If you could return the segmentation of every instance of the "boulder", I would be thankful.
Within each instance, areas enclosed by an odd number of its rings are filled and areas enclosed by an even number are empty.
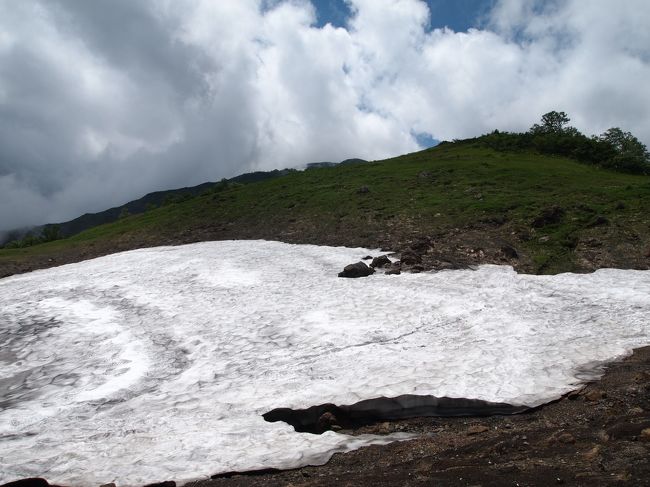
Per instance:
[[[416,254],[421,255],[428,253],[433,247],[433,243],[431,239],[427,237],[420,237],[410,244],[409,248]]]
[[[380,255],[382,256],[375,257],[372,261],[370,265],[370,267],[375,268],[382,268],[386,266],[390,266],[391,262],[389,258],[385,255]]]
[[[325,412],[320,416],[318,420],[318,424],[319,428],[325,431],[333,429],[338,425],[338,421],[334,414],[330,412]]]
[[[484,425],[473,425],[468,428],[467,433],[469,435],[474,435],[483,433],[489,431],[488,427]]]
[[[361,261],[354,264],[350,264],[344,267],[344,270],[338,274],[338,277],[354,278],[363,277],[369,276],[375,272],[371,267],[367,266],[364,262]]]
[[[519,256],[517,250],[512,246],[508,244],[506,244],[501,247],[501,251],[506,258],[511,259],[517,259]]]

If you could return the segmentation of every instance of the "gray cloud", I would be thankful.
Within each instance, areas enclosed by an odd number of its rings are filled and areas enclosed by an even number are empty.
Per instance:
[[[247,171],[291,166],[318,160],[339,160],[348,157],[381,158],[418,149],[414,134],[425,133],[441,140],[475,135],[494,129],[524,130],[551,108],[569,112],[575,125],[586,133],[599,133],[614,124],[632,132],[650,144],[650,92],[644,88],[650,76],[650,8],[644,0],[624,0],[614,10],[606,0],[551,2],[503,0],[496,3],[482,29],[459,34],[449,30],[428,31],[428,8],[417,0],[348,0],[353,14],[346,28],[315,27],[316,14],[308,1],[117,0],[35,0],[23,2],[0,0],[0,229],[66,219],[122,203],[150,191],[215,180]]]

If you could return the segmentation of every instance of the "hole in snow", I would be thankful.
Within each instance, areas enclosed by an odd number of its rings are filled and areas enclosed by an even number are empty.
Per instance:
[[[403,395],[393,398],[380,397],[361,401],[351,405],[338,406],[330,403],[315,406],[305,409],[277,408],[262,415],[267,422],[283,421],[289,424],[298,432],[305,432],[319,434],[332,429],[353,429],[384,421],[428,416],[441,417],[508,415],[523,413],[532,409],[527,406],[520,406],[474,399],[441,397],[417,395]]]

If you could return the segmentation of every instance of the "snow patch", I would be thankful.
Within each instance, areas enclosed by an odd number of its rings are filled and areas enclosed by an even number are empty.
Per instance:
[[[353,437],[331,432],[320,435],[297,433],[288,424],[265,422],[261,415],[276,408],[304,409],[321,403],[351,404],[368,399],[410,394],[469,398],[533,406],[552,400],[601,371],[594,366],[623,356],[635,347],[650,343],[650,272],[604,269],[588,275],[529,276],[516,274],[510,267],[484,266],[480,269],[398,276],[375,275],[364,279],[341,279],[335,276],[344,266],[374,251],[256,241],[226,241],[132,251],[0,280],[0,483],[37,474],[67,485],[102,484],[136,485],[168,479],[189,480],[222,472],[297,466],[325,461],[334,453],[393,438]]]

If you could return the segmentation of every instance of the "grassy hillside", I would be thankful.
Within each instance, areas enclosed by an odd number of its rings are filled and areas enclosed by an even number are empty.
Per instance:
[[[399,250],[425,240],[429,253],[438,261],[462,261],[468,263],[495,262],[511,263],[522,271],[541,273],[588,270],[608,266],[646,268],[650,262],[650,177],[618,173],[563,158],[524,152],[498,152],[471,142],[449,144],[383,161],[335,166],[291,173],[279,178],[213,192],[91,229],[73,237],[23,249],[0,250],[0,276],[137,247],[231,238],[267,238],[290,242],[381,247]]]

